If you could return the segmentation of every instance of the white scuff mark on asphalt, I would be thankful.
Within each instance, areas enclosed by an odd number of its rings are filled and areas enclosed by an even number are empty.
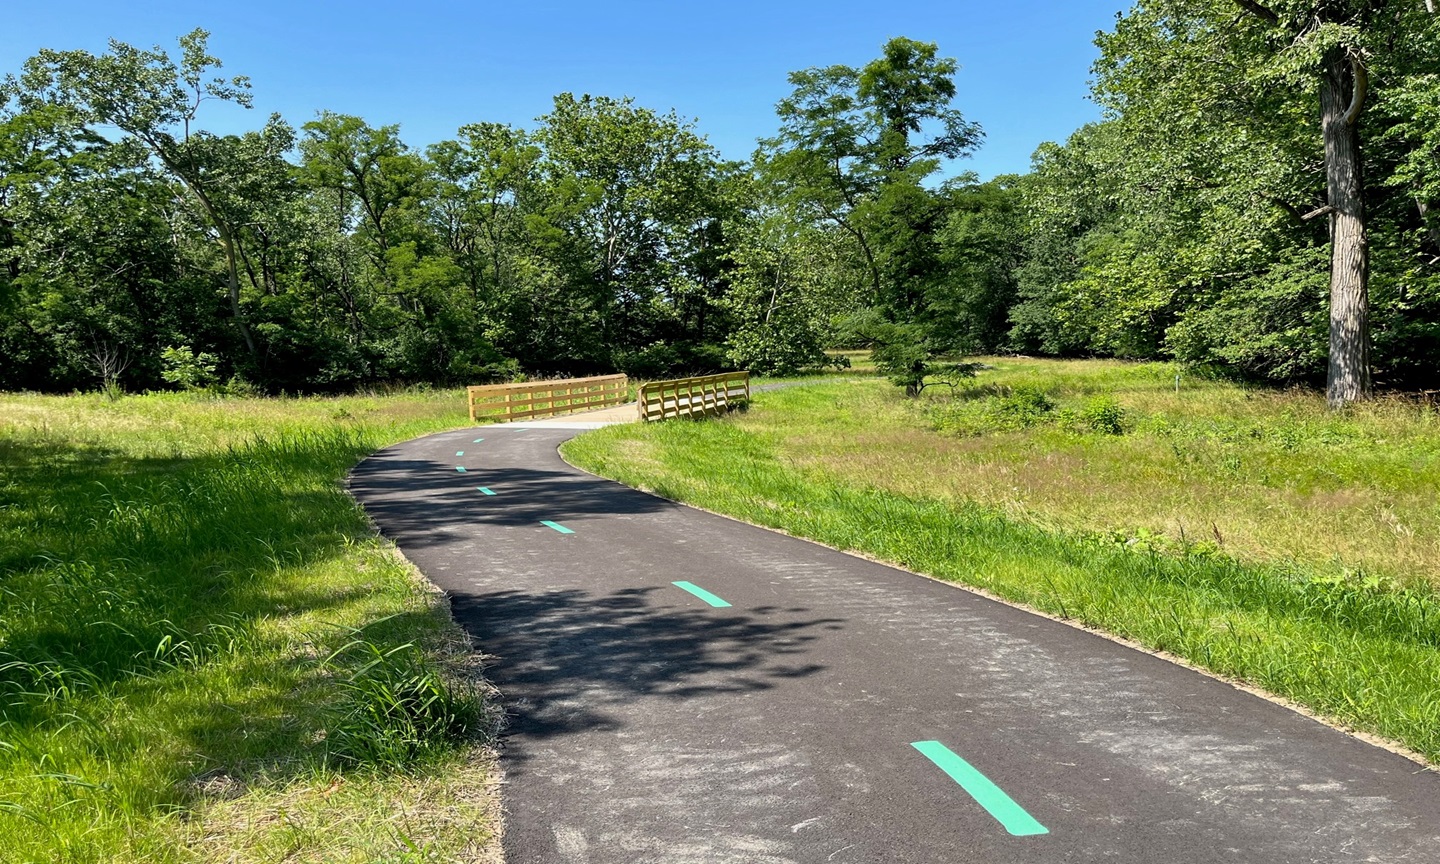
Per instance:
[[[555,826],[554,831],[557,852],[570,864],[588,864],[589,858],[589,846],[584,836],[580,831],[564,826]]]
[[[814,817],[795,824],[791,826],[792,833],[797,833],[804,828],[820,821],[824,817]]]

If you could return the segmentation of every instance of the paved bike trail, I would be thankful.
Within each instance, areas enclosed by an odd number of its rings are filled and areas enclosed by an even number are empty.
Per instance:
[[[473,637],[512,717],[503,748],[506,855],[510,864],[779,864],[783,862],[1186,862],[1440,862],[1440,775],[1219,681],[1074,628],[913,574],[656,498],[571,468],[555,451],[576,429],[484,427],[428,436],[381,450],[355,468],[350,488],[382,530],[451,600],[455,616]]]

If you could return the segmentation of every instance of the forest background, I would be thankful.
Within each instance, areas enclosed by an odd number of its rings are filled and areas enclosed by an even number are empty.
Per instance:
[[[746,163],[723,160],[692,122],[618,98],[561,93],[531,129],[479,121],[422,150],[405,145],[398,128],[328,111],[297,127],[276,115],[241,135],[206,131],[206,102],[251,103],[248,78],[223,76],[199,29],[170,51],[113,43],[105,54],[42,49],[0,86],[0,390],[224,388],[232,392],[338,392],[381,383],[454,384],[620,370],[643,378],[735,366],[784,375],[827,364],[826,348],[866,347],[911,390],[968,353],[1175,359],[1199,371],[1278,384],[1333,383],[1337,325],[1363,334],[1354,354],[1381,389],[1440,388],[1440,26],[1430,2],[1144,0],[1101,35],[1091,90],[1105,118],[1035,152],[1030,172],[983,181],[948,169],[983,143],[983,131],[954,105],[956,64],[931,43],[892,38],[873,62],[798,70],[777,109],[776,130]],[[1344,239],[1351,268],[1337,295],[1337,236]]]

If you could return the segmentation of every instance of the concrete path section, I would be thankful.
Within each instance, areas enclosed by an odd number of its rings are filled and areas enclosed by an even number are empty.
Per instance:
[[[518,424],[434,435],[382,450],[355,468],[351,489],[382,529],[451,599],[455,615],[485,655],[513,720],[504,741],[506,848],[509,864],[766,864],[824,862],[1125,862],[1131,864],[1231,862],[1440,862],[1440,775],[1214,679],[1087,633],[922,577],[648,496],[571,468],[555,451],[575,431]]]
[[[581,430],[599,428],[603,426],[625,423],[640,422],[637,403],[632,402],[613,407],[557,416],[517,421],[510,425],[523,428],[540,428]]]

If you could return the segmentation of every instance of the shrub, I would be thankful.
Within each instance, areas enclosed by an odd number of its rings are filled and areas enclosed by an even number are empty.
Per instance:
[[[1055,410],[1055,404],[1044,391],[1037,387],[1021,385],[1014,388],[1006,395],[995,400],[992,411],[1003,421],[1001,425],[1011,428],[1032,426],[1044,421],[1050,413]]]
[[[1121,435],[1125,433],[1125,411],[1111,396],[1102,395],[1093,397],[1087,401],[1081,413],[1082,420],[1092,430],[1110,435]]]
[[[189,345],[166,347],[161,353],[162,370],[161,375],[163,380],[184,390],[198,390],[212,386],[217,382],[216,369],[219,360],[212,354],[205,352],[196,354]]]

